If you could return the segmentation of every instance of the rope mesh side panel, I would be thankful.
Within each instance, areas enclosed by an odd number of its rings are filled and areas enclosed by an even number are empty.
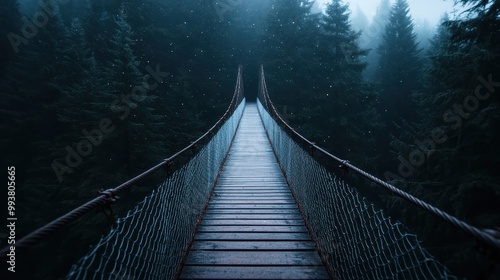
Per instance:
[[[403,224],[391,221],[382,211],[378,210],[355,190],[329,172],[310,155],[289,137],[263,107],[258,101],[259,111],[269,138],[277,157],[295,196],[300,206],[307,224],[318,245],[322,258],[336,279],[456,279],[449,271],[429,254],[421,245],[416,235],[409,233]]]
[[[208,199],[212,187],[234,136],[245,105],[244,99],[237,109],[207,145],[202,148],[197,155],[160,185],[155,190],[124,217],[117,220],[117,227],[111,230],[107,236],[103,236],[87,255],[80,259],[70,270],[66,279],[173,279],[181,262],[186,249],[195,231],[195,225]]]

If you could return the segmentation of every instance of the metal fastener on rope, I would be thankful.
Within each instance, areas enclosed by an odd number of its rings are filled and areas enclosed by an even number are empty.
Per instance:
[[[168,161],[164,166],[164,169],[168,176],[169,174],[170,176],[170,169],[173,163],[172,161]]]
[[[112,209],[111,205],[115,203],[119,198],[113,191],[112,189],[109,189],[105,190],[100,190],[99,195],[102,195],[107,196],[103,205],[98,206],[97,211],[99,212],[103,212],[106,217],[113,227],[116,227],[116,218]]]
[[[311,142],[311,145],[309,147],[312,157],[314,154],[315,147],[315,143],[313,142]]]
[[[343,160],[339,166],[339,168],[343,170],[343,172],[341,178],[343,181],[345,177],[348,174],[349,170],[346,164],[350,162],[347,160]]]

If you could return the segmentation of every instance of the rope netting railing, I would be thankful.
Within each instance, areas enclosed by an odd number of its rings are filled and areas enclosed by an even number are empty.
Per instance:
[[[162,169],[169,170],[174,161],[189,158],[188,162],[174,172],[164,181],[157,186],[151,194],[146,197],[123,217],[118,219],[108,234],[102,237],[97,244],[91,247],[90,251],[71,267],[66,279],[173,279],[180,269],[182,259],[193,236],[198,222],[207,204],[217,178],[235,134],[245,106],[243,94],[242,66],[239,66],[235,91],[230,104],[223,116],[202,136],[177,153],[119,186],[101,192],[99,196],[20,239],[16,243],[16,249],[27,249],[55,233],[58,230],[81,218],[86,214],[94,210],[108,207],[119,199],[118,195],[129,189],[145,178]],[[1,250],[3,255],[10,249],[6,247]]]
[[[72,268],[66,279],[174,279],[179,270],[182,259],[195,232],[197,224],[205,208],[222,165],[233,139],[244,109],[245,101],[241,100],[242,92],[241,67],[238,77],[237,91],[233,100],[238,105],[207,144],[185,165],[174,173],[139,204],[124,217],[118,219],[116,227],[105,236],[76,264]]]
[[[393,221],[381,211],[377,210],[354,189],[328,171],[286,134],[259,102],[258,104],[260,113],[276,155],[302,211],[303,217],[308,225],[320,251],[323,259],[334,276],[339,279],[447,279],[452,278],[446,268],[440,264],[428,253],[420,245],[416,236],[407,232],[402,224]]]
[[[204,148],[188,163],[178,170],[124,217],[120,218],[117,222],[117,226],[106,236],[101,239],[98,244],[71,269],[67,279],[110,279],[152,279],[173,279],[178,271],[179,265],[194,234],[197,222],[204,209],[211,192],[215,180],[231,143],[244,107],[243,101],[231,118],[227,120],[220,130]]]
[[[313,157],[311,151],[317,151],[326,155],[330,160],[334,160],[344,168],[348,168],[439,217],[449,218],[450,223],[462,229],[470,230],[469,234],[482,236],[481,242],[498,247],[498,240],[487,234],[441,211],[348,163],[328,153],[296,132],[281,119],[268,95],[263,69],[261,66],[258,107],[263,123],[277,158],[295,197],[310,231],[318,246],[322,258],[330,272],[337,279],[456,279],[445,266],[438,261],[424,248],[416,235],[411,233],[403,224],[391,218],[372,204],[355,188],[346,183]]]

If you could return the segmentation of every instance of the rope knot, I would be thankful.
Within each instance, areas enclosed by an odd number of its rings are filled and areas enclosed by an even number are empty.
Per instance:
[[[113,189],[109,189],[105,190],[101,189],[99,192],[99,195],[105,195],[106,197],[106,201],[108,204],[112,204],[116,202],[119,198],[119,196],[118,196],[114,193]]]
[[[103,212],[106,217],[111,224],[115,228],[117,224],[115,215],[111,206],[113,204],[119,199],[119,195],[118,197],[113,190],[114,189],[109,189],[105,190],[101,189],[99,192],[100,197],[101,196],[107,196],[103,205],[98,206],[97,211],[99,212]]]
[[[315,147],[315,143],[313,142],[311,142],[311,145],[309,147],[311,155],[314,155]]]
[[[164,164],[164,169],[168,176],[169,174],[170,176],[170,168],[172,167],[173,163],[173,161],[167,161],[165,165]]]
[[[348,160],[342,160],[340,165],[339,166],[340,169],[342,169],[342,174],[341,179],[344,180],[345,176],[348,174],[349,170],[347,164],[350,163]]]

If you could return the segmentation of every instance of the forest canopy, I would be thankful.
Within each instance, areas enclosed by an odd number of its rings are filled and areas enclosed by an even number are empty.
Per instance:
[[[427,202],[473,225],[483,228],[500,227],[500,147],[500,109],[498,91],[500,87],[500,0],[454,0],[462,12],[444,15],[436,28],[416,25],[407,0],[381,0],[372,19],[342,0],[331,0],[324,7],[312,0],[201,1],[197,0],[45,0],[4,0],[0,6],[0,106],[1,152],[3,166],[16,166],[18,173],[19,216],[30,217],[19,224],[18,235],[24,235],[95,196],[99,191],[121,183],[184,147],[208,129],[224,112],[233,92],[237,65],[245,66],[245,92],[249,101],[256,98],[258,65],[264,64],[269,92],[285,120],[305,136],[339,157],[346,159]],[[439,222],[415,213],[403,201],[366,187],[373,201],[421,233],[423,240],[434,239],[433,230],[441,227]],[[465,251],[462,240],[452,240],[450,247],[456,245]],[[446,237],[427,243],[437,247]],[[468,270],[454,259],[456,269]],[[452,232],[443,228],[443,237]]]

